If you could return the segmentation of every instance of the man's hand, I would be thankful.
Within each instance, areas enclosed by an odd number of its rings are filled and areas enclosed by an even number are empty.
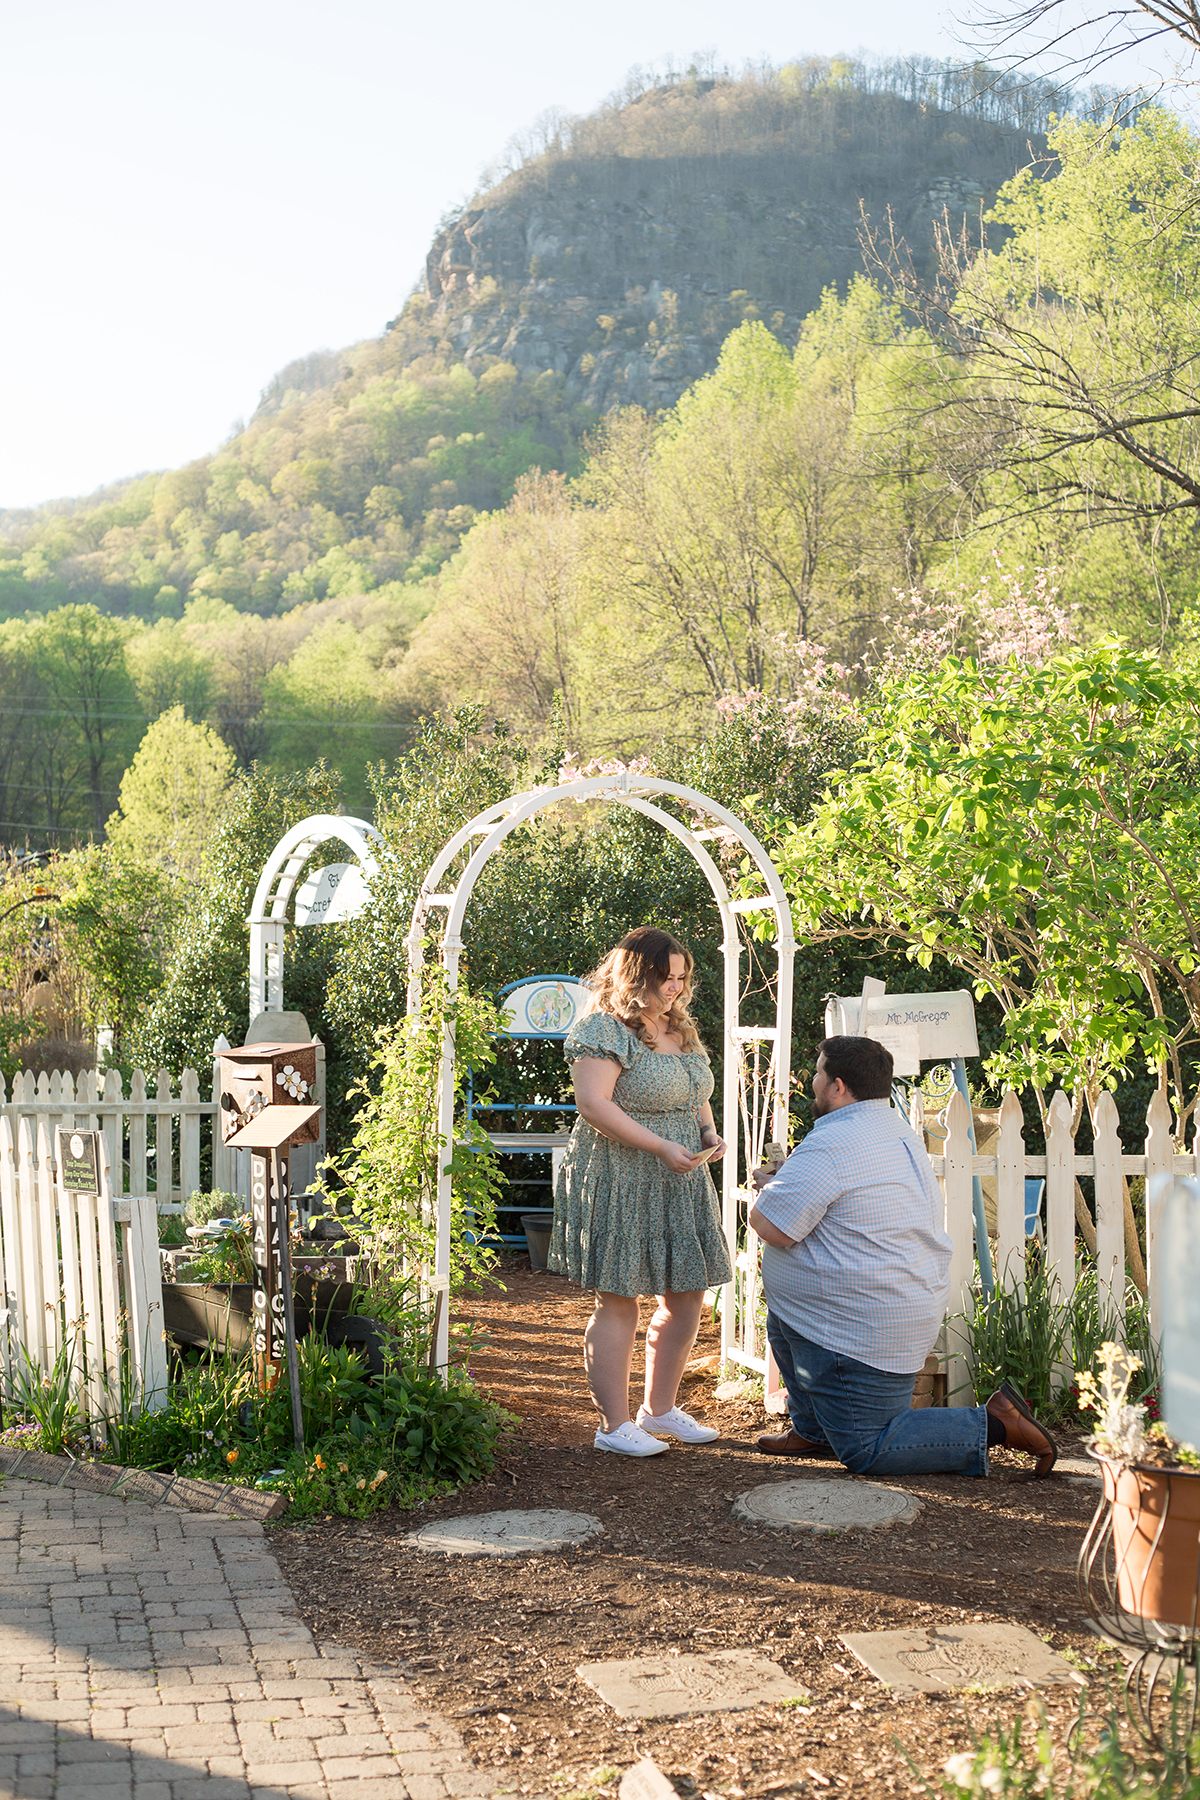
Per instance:
[[[778,1172],[778,1167],[768,1164],[754,1168],[750,1173],[750,1180],[756,1195],[760,1193],[765,1186]]]

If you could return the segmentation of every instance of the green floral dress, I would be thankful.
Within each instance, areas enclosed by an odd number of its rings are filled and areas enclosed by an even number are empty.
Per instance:
[[[628,1296],[694,1291],[725,1283],[732,1276],[716,1192],[707,1164],[683,1176],[671,1173],[656,1155],[607,1139],[581,1118],[576,1123],[557,1182],[549,1268],[588,1288]],[[708,1100],[714,1085],[707,1058],[701,1051],[672,1055],[653,1051],[612,1014],[598,1011],[586,1016],[568,1031],[564,1049],[569,1064],[581,1056],[608,1056],[622,1066],[612,1095],[616,1103],[640,1124],[696,1153],[700,1148],[699,1108]]]

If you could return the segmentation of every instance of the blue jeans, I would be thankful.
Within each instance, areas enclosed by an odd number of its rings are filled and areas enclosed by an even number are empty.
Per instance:
[[[767,1336],[788,1396],[792,1427],[805,1440],[829,1446],[852,1473],[879,1475],[954,1473],[981,1477],[987,1475],[987,1415],[984,1408],[911,1408],[915,1376],[884,1372],[809,1341],[768,1310]]]

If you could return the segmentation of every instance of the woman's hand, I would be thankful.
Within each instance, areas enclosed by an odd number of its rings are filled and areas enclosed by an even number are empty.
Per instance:
[[[683,1146],[671,1140],[663,1139],[656,1153],[670,1172],[678,1174],[689,1173],[698,1166],[695,1154],[690,1152]]]
[[[713,1151],[709,1159],[710,1163],[717,1162],[723,1158],[727,1149],[727,1144],[714,1130],[708,1129],[701,1134],[701,1145],[704,1152]]]

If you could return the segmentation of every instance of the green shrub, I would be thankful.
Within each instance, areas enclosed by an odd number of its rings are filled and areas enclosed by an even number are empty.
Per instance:
[[[392,1365],[377,1382],[366,1381],[362,1355],[347,1346],[328,1346],[315,1333],[298,1345],[306,1450],[302,1457],[294,1453],[289,1392],[285,1378],[267,1395],[258,1387],[251,1357],[187,1358],[178,1363],[167,1405],[160,1411],[134,1414],[130,1407],[109,1424],[107,1456],[114,1461],[155,1470],[278,1487],[302,1510],[368,1511],[479,1478],[492,1469],[496,1445],[510,1418],[462,1375],[452,1373],[447,1384],[435,1373]]]

